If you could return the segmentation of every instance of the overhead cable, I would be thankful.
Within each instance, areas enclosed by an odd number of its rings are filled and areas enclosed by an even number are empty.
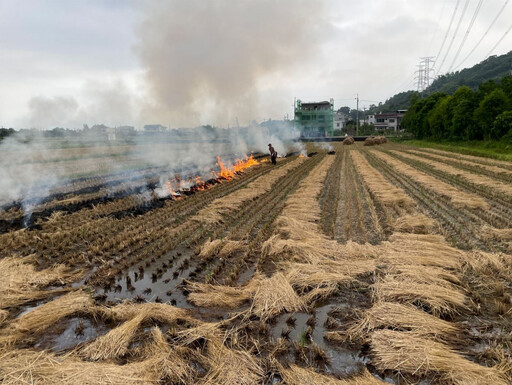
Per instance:
[[[479,0],[479,1],[476,8],[472,18],[468,27],[455,56],[454,57],[450,66],[447,72],[451,72],[452,69],[464,45],[476,19],[479,12],[484,1],[485,0]]]

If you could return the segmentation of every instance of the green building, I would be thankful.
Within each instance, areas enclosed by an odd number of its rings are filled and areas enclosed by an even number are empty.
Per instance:
[[[300,129],[301,133],[301,137],[320,137],[333,136],[334,126],[334,100],[330,98],[330,101],[304,103],[300,100],[296,100],[294,118],[296,127]]]

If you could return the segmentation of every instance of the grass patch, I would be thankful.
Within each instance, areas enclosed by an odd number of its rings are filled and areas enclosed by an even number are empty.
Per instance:
[[[435,142],[427,140],[405,140],[400,143],[417,147],[425,147],[434,148],[446,151],[495,159],[508,161],[512,161],[512,144],[504,141],[466,141],[450,142],[452,141]]]

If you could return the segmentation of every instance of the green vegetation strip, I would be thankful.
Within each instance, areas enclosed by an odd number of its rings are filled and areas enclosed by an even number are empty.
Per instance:
[[[433,148],[451,152],[488,158],[508,161],[512,162],[512,144],[508,144],[502,141],[475,141],[453,142],[437,142],[425,140],[408,140],[401,143],[415,147],[426,148]]]

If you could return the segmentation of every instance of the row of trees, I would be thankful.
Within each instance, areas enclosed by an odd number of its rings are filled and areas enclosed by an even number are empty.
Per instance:
[[[491,80],[480,84],[478,90],[474,91],[466,86],[461,86],[451,95],[444,93],[436,92],[426,97],[420,98],[416,93],[411,100],[411,105],[402,122],[402,127],[418,138],[422,138],[458,140],[476,140],[487,139],[500,140],[506,136],[512,138],[512,76],[506,76],[498,82]]]

